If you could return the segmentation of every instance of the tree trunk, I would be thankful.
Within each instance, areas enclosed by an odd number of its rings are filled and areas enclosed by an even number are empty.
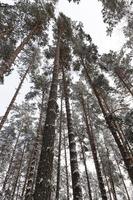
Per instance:
[[[77,158],[76,146],[75,139],[75,135],[73,129],[71,113],[70,108],[69,100],[68,87],[66,81],[65,75],[63,67],[62,66],[63,77],[63,81],[64,91],[66,107],[67,120],[68,134],[69,142],[70,158],[71,171],[72,181],[73,197],[74,200],[82,200],[82,191],[80,181],[80,177]]]
[[[109,178],[112,190],[114,200],[117,200],[117,197],[115,189],[113,177],[112,170],[109,163],[110,158],[109,157],[109,151],[107,147],[106,148],[107,152],[108,164],[109,174]],[[105,144],[105,146],[106,146],[106,145]]]
[[[5,188],[10,175],[12,165],[16,150],[20,136],[21,132],[18,133],[20,134],[18,134],[16,142],[14,147],[13,150],[10,161],[7,172],[6,173],[6,174],[3,185],[2,190],[3,196],[5,191],[6,188]]]
[[[102,157],[100,153],[100,151],[98,151],[100,160],[102,165],[103,174],[104,174],[107,186],[109,195],[109,199],[112,200],[111,192],[110,188],[109,183],[106,172],[104,165],[104,163]]]
[[[114,71],[117,76],[122,83],[128,91],[132,96],[133,98],[133,92],[126,82],[125,81],[121,75],[121,73],[119,73],[118,69],[117,71],[117,67]]]
[[[15,177],[15,181],[13,185],[11,199],[12,200],[16,199],[15,198],[15,193],[17,186],[18,180],[20,175],[21,169],[23,162],[24,155],[26,146],[26,142],[25,140],[22,153],[21,157],[21,161],[20,159],[19,164],[20,162],[19,167],[17,170],[17,176]]]
[[[28,160],[28,162],[27,171],[25,175],[24,182],[21,195],[22,199],[24,199],[24,195],[27,183],[29,171],[30,169],[32,158],[34,156],[32,156],[34,152],[32,150],[31,153],[28,155],[30,156]],[[34,146],[33,149],[34,151]]]
[[[3,80],[4,73],[5,74],[10,71],[11,67],[15,60],[18,55],[25,46],[27,43],[28,45],[28,43],[33,36],[38,30],[39,26],[38,28],[38,25],[35,25],[31,32],[27,35],[21,43],[16,49],[10,57],[10,59],[9,59],[3,63],[1,67],[0,68],[0,80]]]
[[[79,140],[80,144],[83,157],[83,161],[85,169],[86,176],[88,189],[89,199],[90,200],[92,200],[92,193],[91,189],[89,176],[87,166],[85,152],[83,148],[83,145],[81,140],[79,136]]]
[[[95,165],[97,176],[100,190],[101,194],[102,200],[107,200],[107,197],[105,188],[103,179],[102,174],[100,167],[100,164],[98,158],[96,146],[92,130],[91,126],[90,128],[91,124],[90,118],[88,119],[87,113],[86,111],[85,104],[83,96],[81,98],[81,103],[83,110],[85,122],[87,130],[87,132],[89,139],[92,153]]]
[[[39,147],[41,145],[42,141],[42,126],[43,110],[44,100],[45,94],[43,89],[42,93],[41,108],[39,120],[37,131],[37,135],[33,150],[31,161],[29,168],[26,182],[28,183],[26,185],[25,200],[29,200],[33,198],[33,192],[34,180],[36,171],[36,167],[38,159],[40,154]]]
[[[64,134],[64,145],[65,159],[65,165],[66,177],[66,181],[67,195],[67,200],[70,200],[69,189],[69,178],[68,169],[67,158],[66,145],[66,141],[65,132]]]
[[[98,92],[97,89],[93,83],[91,79],[87,69],[85,65],[84,64],[84,68],[86,72],[86,74],[88,78],[89,83],[92,88],[95,95],[98,101],[100,107],[104,116],[106,123],[112,134],[115,140],[115,141],[117,144],[123,159],[128,172],[130,178],[132,183],[133,183],[133,159],[131,154],[125,150],[125,149],[122,143],[121,142],[118,131],[116,128],[115,124],[114,123],[113,124],[114,120],[111,120],[110,117],[106,111],[103,104],[101,100]]]
[[[29,71],[31,66],[29,64],[29,66],[26,71],[21,80],[17,89],[16,90],[14,95],[8,107],[7,108],[7,109],[3,117],[2,118],[1,122],[0,123],[0,130],[1,130],[3,126],[6,121],[11,110],[16,99],[19,92],[26,77]]]
[[[126,194],[128,200],[131,200],[129,195],[128,190],[127,188],[124,180],[123,177],[120,167],[120,166],[116,157],[115,155],[115,160],[120,174],[121,175],[121,179],[125,190]]]
[[[49,97],[47,111],[45,125],[43,131],[43,137],[41,153],[40,158],[37,175],[35,190],[34,196],[34,200],[51,200],[52,184],[53,161],[54,151],[55,130],[55,126],[57,107],[57,101],[56,103],[57,97],[57,91],[58,81],[59,67],[60,47],[60,35],[59,38],[57,42],[56,54],[55,59],[52,82]]]
[[[62,94],[61,101],[61,105],[60,118],[59,133],[59,140],[58,155],[58,159],[57,174],[57,178],[56,193],[56,200],[59,200],[59,196],[60,186],[60,172],[61,158],[61,149],[62,135],[62,102],[63,96]]]

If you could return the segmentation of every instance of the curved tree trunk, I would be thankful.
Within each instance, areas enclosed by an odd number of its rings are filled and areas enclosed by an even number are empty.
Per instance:
[[[40,158],[37,175],[35,190],[34,196],[34,200],[51,200],[52,184],[51,180],[52,182],[53,162],[54,150],[55,130],[55,125],[57,108],[57,104],[56,99],[57,101],[57,91],[58,81],[59,67],[60,47],[60,35],[59,38],[57,42],[56,53],[54,65],[52,82],[49,97],[47,111],[44,129],[43,130],[43,137],[41,153]]]
[[[87,132],[89,139],[92,153],[95,165],[97,176],[100,190],[101,194],[102,200],[107,200],[107,197],[105,188],[103,179],[102,174],[100,167],[100,164],[98,158],[96,146],[92,130],[92,127],[90,127],[91,122],[89,117],[89,120],[87,114],[85,106],[85,104],[83,96],[81,98],[81,103],[83,110],[85,122],[87,130]]]
[[[5,74],[10,71],[11,67],[18,55],[25,46],[27,43],[28,45],[28,43],[33,36],[38,30],[38,25],[35,25],[34,27],[28,35],[24,39],[21,43],[12,54],[8,60],[4,62],[0,68],[0,80],[3,80],[4,74]]]
[[[37,135],[33,150],[32,156],[30,164],[28,171],[26,183],[27,182],[26,186],[25,199],[25,200],[29,200],[33,198],[33,192],[34,180],[36,171],[36,167],[38,160],[40,154],[39,147],[40,146],[42,142],[41,143],[42,137],[42,126],[43,110],[44,100],[45,94],[43,89],[42,94],[41,107],[39,121],[37,131]]]
[[[56,200],[59,200],[59,196],[60,186],[60,172],[61,158],[61,149],[62,135],[62,103],[63,95],[61,98],[61,105],[60,118],[59,133],[59,140],[58,155],[58,159],[57,174],[57,178],[56,193]]]
[[[11,111],[11,110],[16,99],[19,92],[26,77],[31,67],[30,64],[26,71],[21,80],[17,89],[16,90],[14,95],[8,107],[7,108],[7,109],[3,117],[2,118],[1,122],[0,123],[0,130],[1,130],[3,126],[6,121],[10,111]]]
[[[71,113],[70,108],[69,100],[68,87],[66,81],[65,75],[63,67],[62,66],[63,80],[64,92],[66,107],[67,120],[68,134],[69,142],[70,158],[71,171],[72,181],[73,197],[74,200],[82,200],[82,191],[80,181],[80,177],[77,158],[76,146],[75,139],[75,135],[73,129]]]

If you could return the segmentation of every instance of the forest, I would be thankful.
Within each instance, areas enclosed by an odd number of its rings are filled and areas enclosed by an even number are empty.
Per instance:
[[[100,53],[97,45],[93,40],[93,35],[85,31],[84,26],[82,22],[73,20],[62,12],[56,14],[58,0],[16,0],[11,3],[0,2],[0,88],[4,87],[7,78],[9,77],[16,71],[19,77],[19,83],[13,94],[10,102],[2,116],[0,116],[0,200],[133,200],[133,63],[132,59],[133,55],[133,0],[96,0],[102,4],[102,19],[106,26],[106,34],[111,37],[114,30],[121,22],[124,22],[122,29],[125,39],[124,43],[119,51],[110,50],[110,52]],[[26,81],[29,89],[24,98],[21,99],[21,103],[17,100]],[[84,0],[64,0],[77,6]],[[9,87],[5,94],[9,92]]]

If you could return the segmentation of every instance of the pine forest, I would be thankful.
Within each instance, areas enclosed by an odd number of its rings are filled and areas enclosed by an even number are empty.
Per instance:
[[[133,0],[20,0],[0,1],[0,89],[1,93],[0,102],[0,195],[0,200],[133,200]],[[94,37],[91,26],[86,28],[83,22],[76,19],[76,14],[84,18],[86,5],[91,8],[92,2],[95,2],[101,14],[103,26],[99,27],[95,22],[94,18],[87,17],[87,21],[91,22],[95,29],[97,36],[97,41],[100,41],[100,31],[105,27],[106,38],[112,38],[116,29],[119,29],[123,35],[123,40],[119,49],[115,43],[116,51],[104,38],[103,45],[108,46],[108,51],[98,45]],[[58,10],[58,5],[63,2],[67,5],[77,7],[84,6],[82,12],[77,14],[73,13],[73,18]],[[6,88],[7,80],[11,81]],[[8,93],[12,93],[9,101]],[[10,89],[13,85],[14,92]],[[120,38],[119,32],[116,38]]]

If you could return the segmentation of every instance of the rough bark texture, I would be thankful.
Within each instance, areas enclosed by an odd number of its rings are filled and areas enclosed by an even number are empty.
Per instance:
[[[83,199],[82,194],[81,184],[80,181],[80,177],[77,158],[76,146],[75,139],[75,135],[73,130],[72,119],[70,108],[69,100],[68,87],[66,83],[66,80],[64,70],[62,66],[63,78],[64,91],[66,107],[67,118],[68,134],[69,142],[70,158],[71,171],[72,181],[73,197],[74,200],[81,200]]]
[[[52,82],[49,97],[47,111],[45,125],[43,131],[43,137],[41,153],[40,158],[37,175],[35,190],[34,196],[34,200],[51,200],[52,184],[53,161],[54,151],[55,128],[55,124],[57,108],[57,101],[56,103],[57,97],[58,75],[59,70],[59,66],[60,46],[60,37],[58,38],[55,59]]]
[[[62,101],[63,97],[61,97],[61,105],[60,118],[59,133],[59,140],[58,155],[58,159],[57,174],[57,179],[56,183],[57,181],[56,190],[56,200],[59,200],[59,196],[60,186],[60,172],[61,158],[61,149],[62,135]]]
[[[66,181],[67,195],[67,200],[70,200],[69,189],[69,178],[68,169],[67,158],[66,145],[66,141],[65,132],[64,134],[64,145],[65,159],[65,167],[66,177]]]
[[[83,110],[85,122],[86,124],[87,132],[89,139],[92,153],[95,165],[97,176],[100,190],[101,194],[102,200],[107,200],[107,197],[105,188],[103,179],[102,174],[100,167],[100,164],[98,158],[96,146],[95,141],[93,134],[92,129],[91,129],[89,124],[91,123],[90,120],[88,122],[88,118],[85,106],[85,103],[83,97],[81,98],[81,102]]]
[[[37,135],[33,150],[31,161],[27,177],[27,182],[25,196],[25,200],[29,200],[33,198],[33,193],[34,181],[36,170],[36,166],[38,162],[38,160],[40,153],[39,148],[40,150],[40,146],[42,142],[41,143],[42,137],[42,133],[40,132],[42,132],[41,128],[42,130],[42,125],[43,111],[44,97],[45,95],[43,90],[42,93],[42,97],[41,108],[39,120],[37,131]]]
[[[21,80],[17,89],[16,90],[14,95],[8,107],[7,108],[7,109],[3,117],[2,118],[1,122],[0,123],[0,130],[1,130],[3,126],[6,121],[10,111],[11,111],[11,110],[16,99],[19,92],[26,77],[31,67],[30,64],[26,71]]]
[[[31,164],[32,158],[34,156],[32,156],[34,152],[32,150],[31,153],[28,155],[30,156],[28,160],[28,162],[27,171],[25,175],[24,182],[21,194],[22,199],[24,199],[24,195],[27,183],[29,172]],[[33,149],[34,151],[34,146]]]

